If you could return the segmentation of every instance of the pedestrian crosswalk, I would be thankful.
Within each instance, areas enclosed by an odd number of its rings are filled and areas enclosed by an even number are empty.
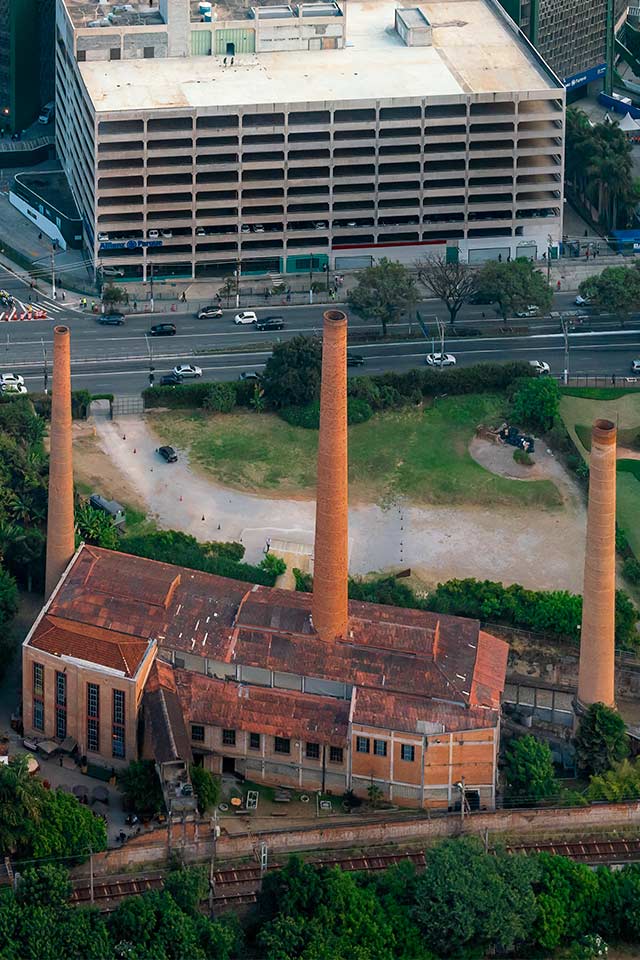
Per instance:
[[[52,315],[68,311],[79,312],[79,301],[59,302],[43,296],[36,300],[25,301],[15,298],[11,308],[5,308],[0,314],[0,321],[17,321],[40,320]]]

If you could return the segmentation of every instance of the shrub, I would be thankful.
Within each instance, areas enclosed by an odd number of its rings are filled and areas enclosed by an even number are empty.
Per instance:
[[[316,401],[306,406],[291,406],[280,409],[278,413],[283,420],[293,426],[309,429],[318,429],[320,420],[320,401]],[[365,400],[355,397],[348,397],[347,414],[347,421],[349,425],[366,422],[370,419],[373,414],[372,408]]]
[[[232,411],[236,405],[237,400],[235,387],[233,383],[225,382],[215,382],[209,385],[209,390],[203,400],[202,406],[206,411],[221,413],[228,413]]]
[[[513,417],[517,422],[543,432],[552,428],[558,417],[560,396],[557,382],[549,377],[530,378],[514,383],[514,388],[511,399]]]
[[[230,554],[238,549],[235,545],[220,545],[220,552],[216,553],[211,543],[201,544],[193,537],[180,531],[168,530],[124,537],[120,543],[121,550],[127,553],[235,579],[273,587],[276,578],[271,572],[263,568],[231,559]]]
[[[525,466],[534,466],[534,461],[529,453],[519,448],[514,450],[513,457],[514,460],[517,464]]]
[[[180,408],[201,408],[212,387],[211,383],[201,381],[196,383],[182,384],[175,386],[157,386],[145,388],[142,393],[145,408],[149,409],[153,408],[164,407],[175,409]]]
[[[72,415],[72,419],[86,419],[92,398],[88,390],[76,390],[71,393]],[[30,393],[29,397],[37,414],[41,416],[46,420],[50,420],[51,414],[51,393],[47,394]]]
[[[313,580],[311,574],[304,572],[297,568],[293,568],[293,574],[295,582],[295,587],[296,591],[309,593],[312,592],[313,586]]]
[[[198,811],[202,815],[217,804],[220,796],[220,779],[216,777],[203,767],[192,764],[190,768],[190,775],[197,801]]]
[[[261,562],[260,567],[272,574],[276,578],[281,575],[286,571],[286,564],[284,560],[276,555],[271,553],[267,553]]]
[[[634,557],[629,557],[623,562],[622,572],[624,577],[632,584],[640,584],[640,562]]]
[[[591,774],[599,775],[612,768],[614,764],[624,760],[629,752],[629,742],[624,721],[617,711],[601,703],[593,703],[580,720],[575,738],[576,758],[578,768]]]
[[[623,555],[625,555],[629,549],[629,543],[625,531],[616,524],[615,537],[615,550]]]

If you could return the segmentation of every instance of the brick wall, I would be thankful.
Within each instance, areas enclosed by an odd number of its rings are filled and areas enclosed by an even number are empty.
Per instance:
[[[216,857],[218,861],[253,857],[256,843],[265,842],[271,859],[280,859],[295,851],[321,850],[327,852],[332,849],[421,842],[427,844],[443,837],[457,835],[462,831],[458,814],[435,818],[408,818],[394,821],[380,820],[375,822],[326,824],[297,829],[265,830],[231,836],[223,835],[216,843]],[[552,837],[568,833],[585,834],[605,831],[612,827],[637,826],[640,815],[640,802],[605,804],[579,808],[511,810],[471,814],[465,819],[464,833],[477,835],[517,834],[521,840],[528,835]],[[168,829],[163,828],[137,837],[121,848],[94,855],[94,869],[97,877],[138,868],[152,867],[165,862],[171,853],[178,854],[186,862],[208,859],[214,851],[210,825],[189,823],[185,825],[174,825],[169,843]],[[88,874],[88,865],[84,864],[76,873],[80,875]]]

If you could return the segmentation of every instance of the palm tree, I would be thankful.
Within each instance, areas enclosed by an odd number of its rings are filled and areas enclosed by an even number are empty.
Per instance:
[[[0,564],[3,561],[9,548],[13,547],[25,540],[24,531],[18,525],[7,520],[0,520]]]

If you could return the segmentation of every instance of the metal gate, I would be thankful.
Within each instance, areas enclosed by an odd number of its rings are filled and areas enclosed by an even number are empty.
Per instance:
[[[138,415],[144,412],[144,400],[139,394],[135,396],[114,396],[113,402],[111,406],[111,419],[115,419],[122,416],[131,415]]]

